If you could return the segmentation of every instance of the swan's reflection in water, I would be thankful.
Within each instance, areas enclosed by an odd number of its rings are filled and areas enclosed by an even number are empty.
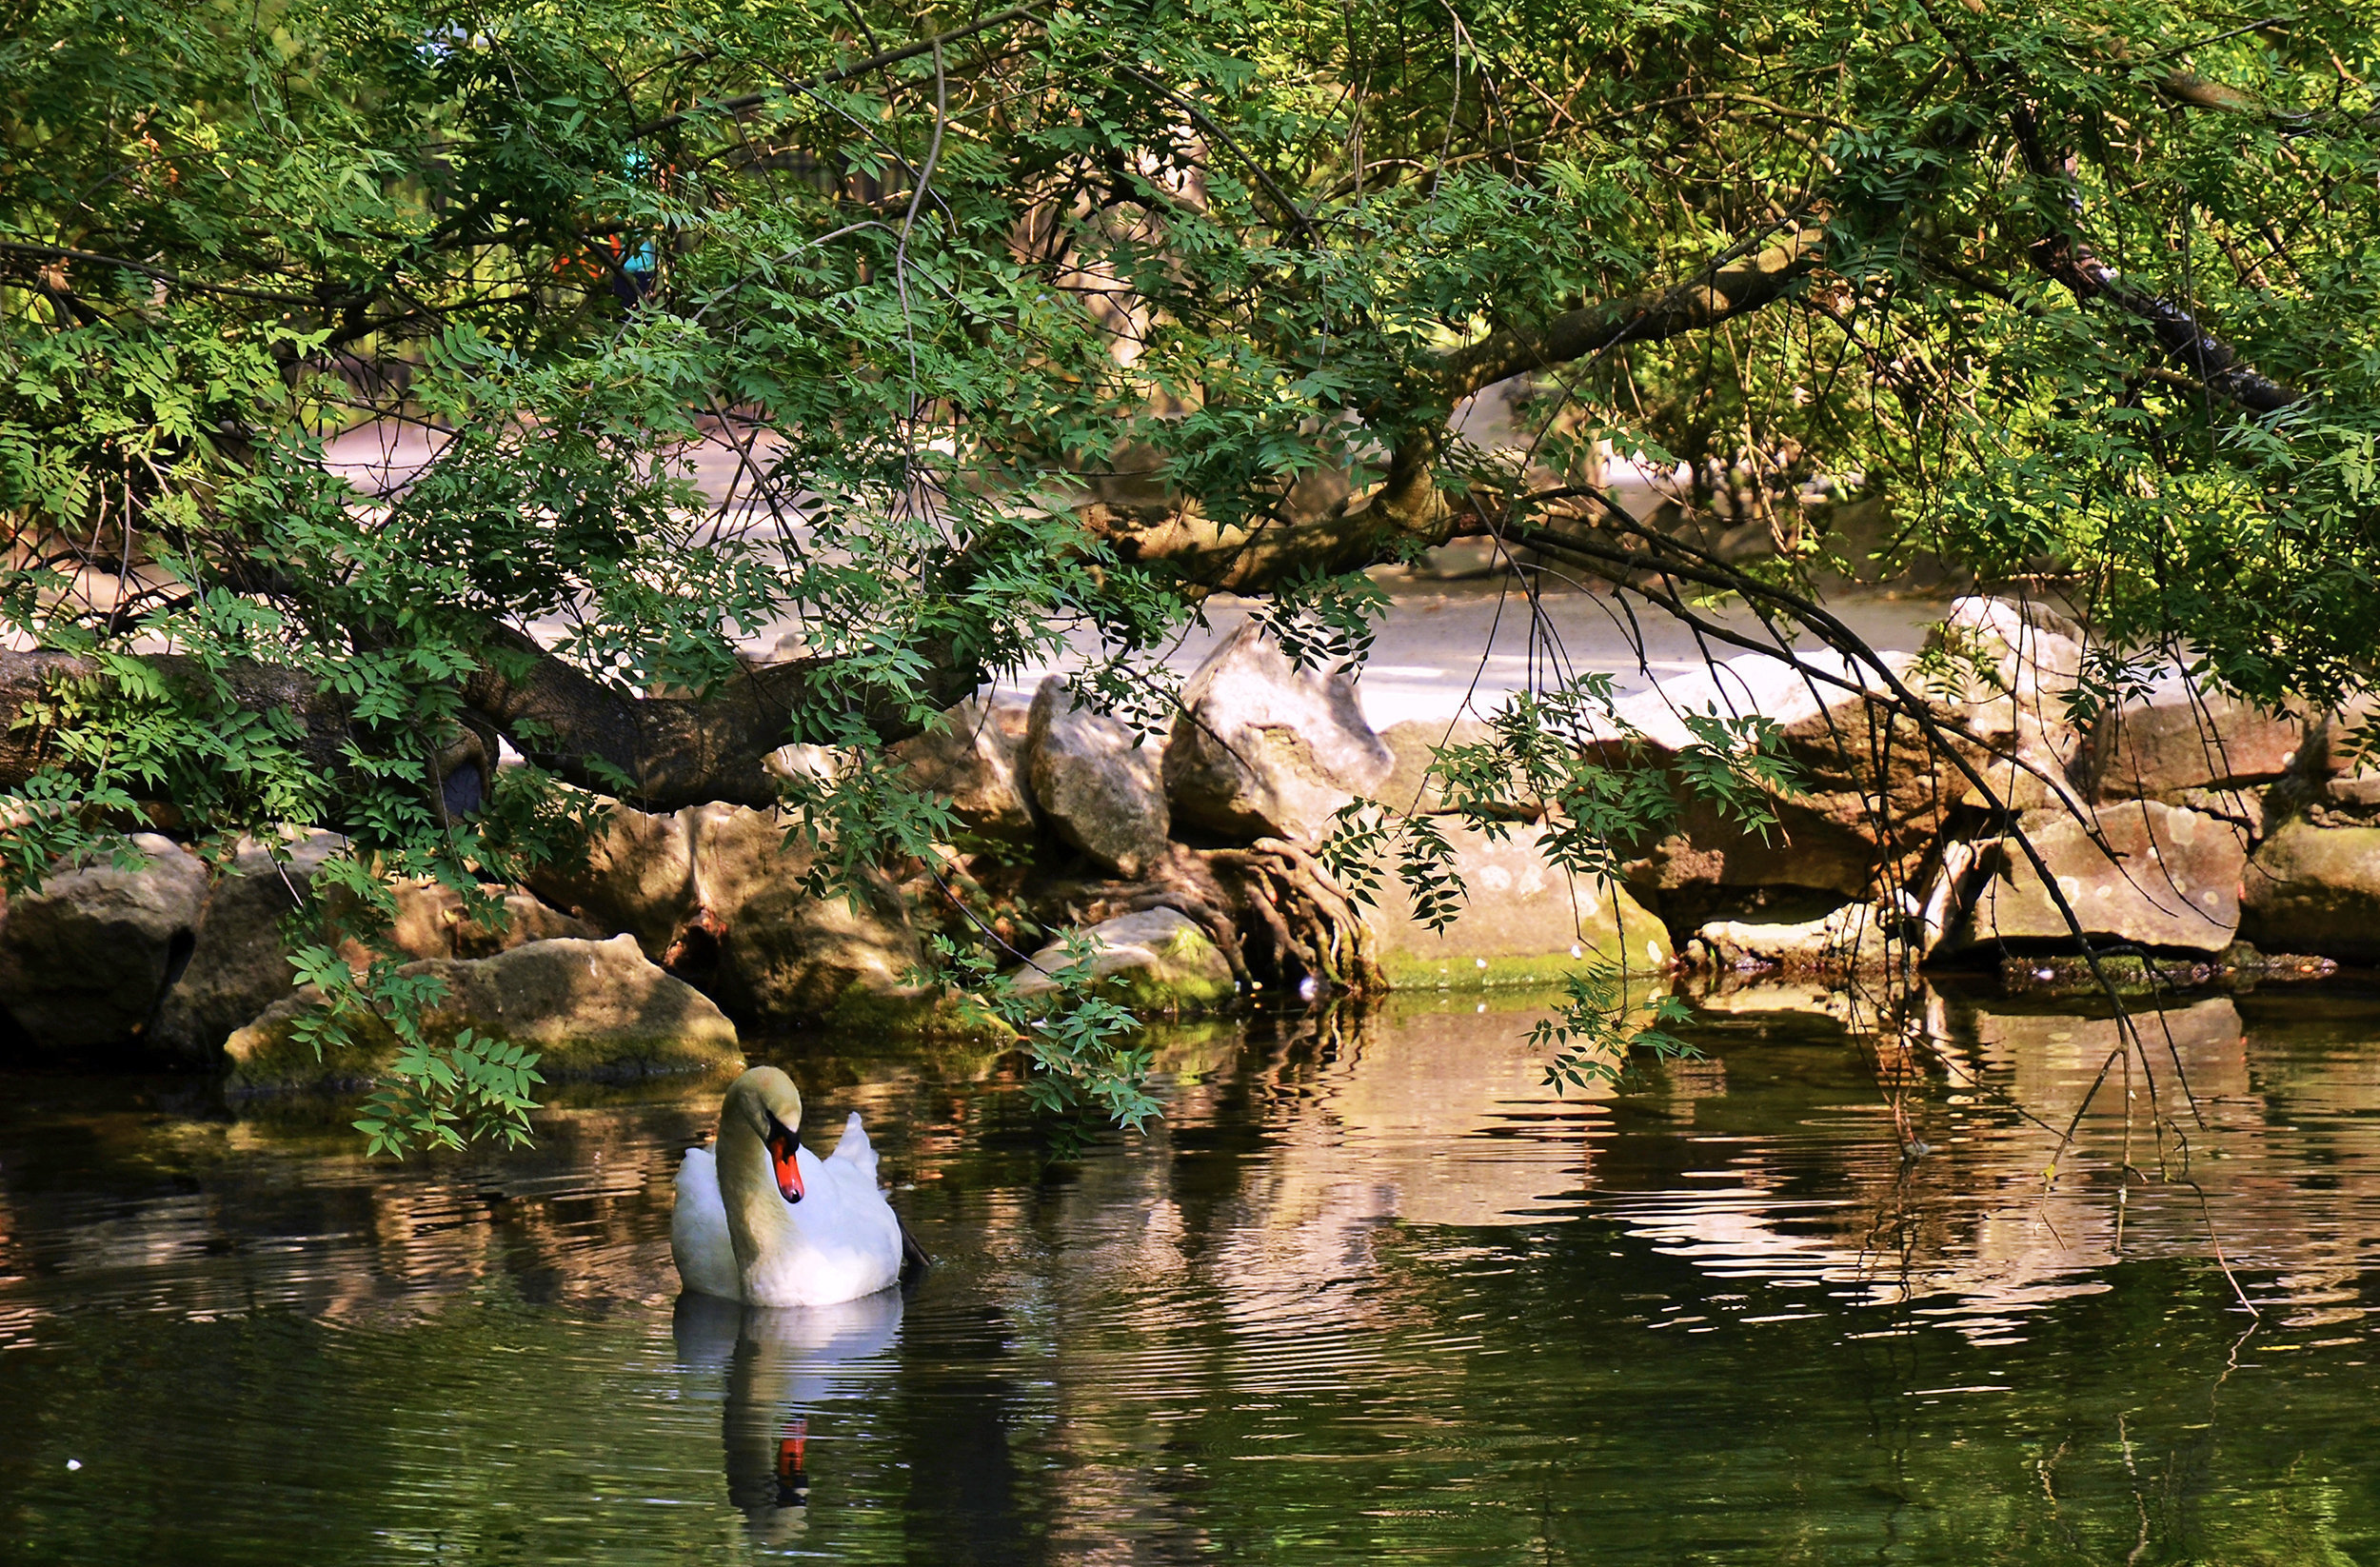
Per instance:
[[[677,1357],[683,1366],[721,1373],[724,1383],[724,1445],[729,1501],[744,1515],[756,1544],[779,1543],[799,1533],[806,1520],[812,1418],[822,1407],[877,1396],[898,1367],[893,1349],[903,1315],[901,1291],[887,1290],[856,1300],[823,1308],[768,1310],[687,1292],[677,1302],[673,1325]]]

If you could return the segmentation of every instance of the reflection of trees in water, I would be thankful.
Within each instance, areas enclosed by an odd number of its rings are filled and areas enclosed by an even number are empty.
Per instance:
[[[606,1306],[666,1297],[668,1167],[714,1114],[715,1087],[558,1109],[536,1151],[514,1159],[366,1167],[341,1130],[256,1121],[156,1123],[112,1098],[59,1113],[54,1141],[10,1122],[0,1148],[0,1305],[58,1354],[0,1359],[0,1392],[109,1433],[149,1474],[120,1543],[255,1529],[218,1471],[309,1485],[354,1515],[320,1533],[368,1556],[370,1530],[453,1516],[492,1539],[603,1489],[736,1502],[745,1542],[946,1563],[1382,1555],[1412,1546],[1489,1560],[1530,1548],[1589,1559],[1623,1535],[1657,1560],[1757,1537],[1775,1559],[1840,1560],[1844,1539],[1949,1557],[2173,1557],[2315,1559],[2380,1519],[2346,1478],[2378,1466],[2356,1375],[2290,1382],[2254,1371],[2263,1344],[2361,1335],[2361,1239],[2380,1230],[2371,1018],[2250,998],[2192,1002],[2169,1021],[2208,1126],[2192,1150],[2226,1237],[2264,1295],[2288,1295],[2225,1379],[2239,1331],[2192,1210],[2135,1186],[2115,1270],[2117,1109],[2092,1118],[2046,1200],[2039,1170],[2056,1139],[2001,1099],[2071,1113],[2107,1047],[2106,1021],[1941,997],[1910,1014],[1917,1033],[1862,1040],[1835,1020],[1756,1010],[1746,996],[1703,1029],[1708,1061],[1650,1066],[1627,1094],[1558,1099],[1543,1090],[1524,1012],[1478,1011],[1481,998],[1429,997],[1178,1040],[1168,1060],[1191,1075],[1151,1140],[1051,1166],[1014,1093],[905,1077],[821,1084],[822,1120],[856,1104],[886,1130],[887,1171],[928,1248],[950,1260],[881,1348],[746,1332],[740,1307],[711,1352],[681,1334],[675,1367],[621,1374],[653,1319]],[[187,1319],[210,1311],[267,1313],[255,1327]],[[686,1508],[663,1532],[718,1527]],[[672,1397],[721,1399],[669,1419]],[[2222,1517],[2196,1511],[2223,1484]]]

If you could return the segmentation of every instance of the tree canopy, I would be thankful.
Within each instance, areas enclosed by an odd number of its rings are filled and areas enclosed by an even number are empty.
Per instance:
[[[1002,673],[1095,643],[1087,684],[1121,712],[1165,713],[1164,646],[1215,591],[1261,596],[1272,623],[1333,657],[1361,651],[1371,567],[1460,535],[1490,534],[1688,611],[1708,591],[1807,620],[1829,555],[1817,497],[1889,497],[1897,550],[2064,592],[2103,630],[2105,688],[2122,688],[2125,650],[2185,655],[2251,700],[2339,703],[2371,676],[2380,360],[2380,30],[2353,0],[2265,14],[2206,0],[1883,0],[1868,5],[1223,0],[962,7],[511,0],[458,5],[23,0],[0,41],[0,504],[13,535],[0,584],[5,863],[12,883],[133,821],[219,845],[296,823],[349,833],[360,899],[391,874],[475,885],[566,851],[583,787],[651,806],[781,798],[766,756],[792,740],[873,751]],[[1723,564],[1616,506],[1598,482],[1603,452],[1722,477],[1775,541],[1761,565]],[[930,840],[947,822],[863,767],[810,803],[863,852]],[[1534,461],[1477,449],[1449,432],[1462,399],[1525,375]],[[324,440],[360,426],[418,436],[418,460],[377,482],[325,465]],[[385,1003],[390,970],[350,982],[322,945],[308,977]],[[740,638],[788,622],[798,640],[779,661],[739,659]],[[534,766],[483,768],[507,744]]]

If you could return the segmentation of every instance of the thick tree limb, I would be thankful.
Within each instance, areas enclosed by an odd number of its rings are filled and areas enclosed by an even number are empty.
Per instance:
[[[702,697],[633,697],[607,686],[550,654],[525,634],[506,628],[495,633],[497,663],[526,665],[519,679],[486,667],[465,683],[464,703],[532,760],[568,781],[605,792],[619,791],[617,773],[630,781],[622,796],[648,811],[716,802],[765,806],[779,799],[778,782],[764,764],[771,753],[787,744],[796,718],[828,705],[841,712],[855,704],[832,689],[828,661],[803,660],[753,666]],[[984,672],[938,659],[917,698],[935,711],[951,706],[977,689]],[[887,700],[856,704],[882,739],[902,738],[918,726]]]
[[[1775,303],[1819,265],[1823,252],[1824,229],[1801,227],[1754,255],[1675,287],[1599,303],[1569,311],[1536,328],[1499,328],[1478,342],[1448,354],[1442,363],[1442,384],[1450,398],[1459,399],[1517,373],[1565,364],[1628,342],[1656,342],[1707,328]]]
[[[2036,269],[2066,287],[2082,303],[2103,300],[2146,325],[2162,348],[2216,395],[2259,413],[2273,413],[2297,402],[2299,394],[2241,361],[2235,350],[2202,326],[2194,315],[2160,296],[2144,293],[2124,284],[2117,273],[2069,234],[2055,234],[2034,242],[2030,256]]]
[[[1414,428],[1394,444],[1384,483],[1355,506],[1310,523],[1267,522],[1252,528],[1226,529],[1191,510],[1179,508],[1154,523],[1115,511],[1094,512],[1087,521],[1130,562],[1172,562],[1189,582],[1214,591],[1257,592],[1298,571],[1345,572],[1395,559],[1410,548],[1440,545],[1463,529],[1469,513],[1451,504],[1436,484],[1434,467],[1446,437],[1442,423]],[[1438,360],[1428,400],[1446,407],[1509,376],[1572,362],[1627,343],[1656,343],[1713,327],[1774,304],[1821,264],[1824,230],[1803,226],[1751,256],[1676,285],[1574,309],[1537,327],[1503,327]]]
[[[755,666],[703,697],[631,697],[587,676],[508,627],[492,634],[498,662],[513,671],[485,668],[466,682],[462,694],[466,713],[493,727],[524,754],[568,782],[622,797],[649,811],[666,811],[717,801],[762,806],[776,803],[780,787],[765,764],[771,753],[786,744],[796,716],[830,704],[839,711],[855,704],[833,688],[823,660]],[[308,765],[329,776],[343,770],[352,735],[348,704],[300,670],[262,664],[239,664],[215,672],[229,688],[229,705],[248,712],[285,712],[296,720],[295,749]],[[46,729],[22,720],[68,683],[91,681],[101,670],[95,659],[58,652],[0,652],[0,712],[16,721],[0,731],[0,788],[14,788],[59,757]],[[938,662],[916,698],[937,711],[961,700],[981,683],[982,671]],[[901,738],[916,727],[900,705],[886,700],[855,704],[883,739]],[[142,661],[172,681],[200,679],[206,672],[199,661],[179,655],[153,655]]]
[[[2090,250],[2072,228],[2044,235],[2029,248],[2034,268],[2067,288],[2082,303],[2103,300],[2147,325],[2162,348],[2215,394],[2260,413],[2271,413],[2297,402],[2299,394],[2243,363],[2233,348],[2204,327],[2191,312],[2166,299],[2132,288]],[[2029,170],[2042,184],[2065,192],[2072,218],[2079,222],[2081,208],[2063,162],[2052,156],[2031,108],[2021,103],[2010,111],[2010,123]]]
[[[210,671],[199,659],[162,653],[141,661],[172,685],[219,679],[227,688],[227,705],[246,712],[287,712],[298,721],[292,748],[308,764],[327,771],[340,766],[349,731],[346,706],[318,693],[312,679],[291,668],[241,663]],[[0,788],[17,788],[36,772],[62,760],[50,730],[28,717],[69,688],[93,683],[102,673],[99,661],[89,656],[45,650],[29,652],[0,651]]]

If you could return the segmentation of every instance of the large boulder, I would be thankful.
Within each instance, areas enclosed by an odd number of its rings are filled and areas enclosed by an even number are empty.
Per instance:
[[[2240,936],[2262,951],[2311,954],[2361,964],[2380,963],[2380,825],[2320,826],[2299,819],[2281,824],[2258,846],[2242,878]]]
[[[2073,722],[2071,702],[2079,684],[2087,637],[2080,625],[2039,600],[1969,595],[1954,601],[1942,622],[1930,633],[1924,679],[1911,682],[1941,717],[1975,738],[1969,759],[1984,776],[1986,786],[1978,790],[1946,769],[1948,787],[1969,805],[2024,809],[2080,804],[2085,796],[2074,776],[2088,771],[2088,738]]]
[[[540,896],[604,931],[632,933],[647,956],[658,961],[669,950],[696,907],[688,812],[652,815],[623,804],[608,804],[589,839],[585,864],[573,868],[546,867],[530,873],[528,885]]]
[[[1058,837],[1100,864],[1128,879],[1136,878],[1166,854],[1170,818],[1156,750],[1123,724],[1083,705],[1060,677],[1043,682],[1030,707],[1024,755],[1032,800]]]
[[[1104,994],[1138,1012],[1171,1015],[1214,1011],[1232,1001],[1238,990],[1227,960],[1202,927],[1175,909],[1161,906],[1106,921],[1084,931],[1094,949],[1089,970]],[[1025,996],[1044,995],[1055,987],[1047,975],[1067,961],[1062,942],[1052,942],[1036,953],[1014,980],[1016,993]]]
[[[470,914],[462,894],[439,883],[409,883],[396,888],[399,913],[395,934],[399,950],[414,958],[450,957],[471,959],[489,957],[532,942],[568,938],[592,939],[601,934],[585,922],[561,912],[532,895],[515,890],[502,891],[498,899],[502,914],[484,919]]]
[[[988,839],[1019,843],[1031,842],[1036,821],[1020,762],[1029,724],[1031,704],[1011,695],[970,698],[943,714],[934,726],[892,747],[912,786],[947,796],[956,814],[974,831]]]
[[[1881,875],[1906,869],[1930,848],[1959,788],[1955,774],[1937,762],[1915,724],[1905,719],[1888,719],[1863,693],[1882,687],[1876,672],[1831,654],[1804,652],[1794,662],[1752,654],[1671,679],[1617,704],[1617,716],[1633,738],[1613,743],[1614,757],[1623,762],[1670,766],[1695,738],[1687,718],[1762,716],[1777,725],[1781,750],[1799,775],[1797,792],[1770,795],[1766,803],[1777,821],[1764,830],[1746,827],[1739,817],[1676,784],[1679,812],[1669,832],[1630,867],[1631,884],[1651,890],[1681,916],[1698,917],[1744,888],[1795,887],[1852,898],[1868,894]],[[1905,676],[1913,662],[1907,654],[1886,654],[1887,668]]]
[[[922,954],[896,892],[879,877],[870,877],[859,896],[810,897],[788,873],[759,888],[726,913],[711,989],[733,1015],[763,1022],[827,1019],[857,996],[890,998],[909,993],[907,978]]]
[[[160,1047],[195,1060],[212,1061],[230,1033],[294,991],[295,982],[281,924],[308,892],[319,865],[346,843],[339,835],[316,831],[274,852],[261,845],[243,848],[218,877],[208,897],[188,966],[165,997],[149,1038]],[[460,894],[439,883],[407,882],[392,888],[397,910],[387,939],[399,954],[414,960],[486,957],[534,940],[593,936],[592,929],[523,892],[504,893],[502,923],[470,918]],[[369,962],[370,952],[351,942],[343,954],[357,965]]]
[[[61,1052],[128,1041],[144,1035],[165,992],[190,958],[207,893],[207,875],[197,860],[162,835],[141,834],[129,841],[142,863],[121,868],[105,850],[84,863],[53,866],[39,891],[10,900],[0,934],[0,1003],[36,1048]]]
[[[1500,985],[1557,983],[1566,976],[1600,963],[1640,978],[1667,971],[1676,956],[1664,925],[1619,885],[1574,876],[1547,857],[1538,828],[1517,826],[1500,840],[1458,824],[1440,823],[1465,892],[1461,912],[1444,932],[1435,932],[1416,917],[1411,898],[1392,868],[1384,866],[1377,907],[1371,915],[1378,962],[1394,989],[1471,989]]]
[[[1388,778],[1396,759],[1367,724],[1352,679],[1346,673],[1297,667],[1259,625],[1250,621],[1222,642],[1187,681],[1162,762],[1166,792],[1176,818],[1211,832],[1245,841],[1268,837],[1310,845],[1324,837],[1334,814],[1359,797],[1368,797]]]
[[[2039,600],[1973,595],[1957,598],[1929,638],[1930,648],[1949,656],[1940,662],[1953,675],[1952,688],[1936,690],[1940,698],[1976,703],[2005,700],[2044,726],[2054,728],[2067,723],[2067,698],[2079,684],[2087,635],[2075,622]]]
[[[2092,784],[2100,799],[2159,798],[2176,800],[2192,790],[2236,790],[2274,782],[2291,773],[2305,741],[2305,725],[2297,714],[2264,710],[2218,691],[2201,688],[2181,670],[2169,668],[2151,684],[2141,700],[2108,711],[2093,733],[2086,764]]]
[[[1366,792],[1367,797],[1395,811],[1414,815],[1438,814],[1450,809],[1442,786],[1430,773],[1439,752],[1449,747],[1478,744],[1494,739],[1491,725],[1475,718],[1453,721],[1404,721],[1380,731],[1378,738],[1390,754],[1392,765],[1385,779]]]
[[[735,1027],[708,998],[647,962],[632,937],[604,941],[565,939],[531,942],[486,960],[431,960],[404,966],[401,976],[441,979],[447,993],[425,1016],[426,1034],[444,1044],[464,1029],[540,1052],[537,1069],[548,1080],[629,1078],[735,1066],[741,1061]],[[386,1025],[369,1019],[359,1026],[355,1047],[322,1060],[296,1035],[294,1023],[320,1001],[310,990],[282,1000],[226,1041],[230,1087],[247,1090],[345,1085],[367,1080],[393,1061],[399,1043]]]
[[[284,847],[279,855],[258,845],[242,850],[221,875],[207,901],[188,964],[163,1002],[151,1038],[158,1046],[193,1059],[212,1060],[230,1033],[294,991],[294,978],[280,925],[306,895],[316,868],[345,843],[336,834],[315,833]]]
[[[2044,861],[2089,939],[2194,952],[2220,952],[2233,942],[2240,924],[2240,886],[2248,853],[2243,836],[2233,826],[2213,817],[2151,801],[2109,807],[2091,820],[2057,808],[2023,812],[2016,825]],[[2011,838],[1974,844],[1973,870],[1960,895],[1964,915],[1954,924],[1944,948],[1953,951],[1999,942],[2072,942],[2073,933],[2020,846]]]
[[[826,1019],[855,993],[908,996],[900,981],[919,957],[918,943],[897,893],[882,876],[868,875],[859,897],[815,898],[801,885],[814,864],[814,850],[787,837],[789,823],[775,813],[715,803],[659,817],[620,805],[611,806],[580,874],[541,873],[532,885],[602,929],[633,935],[648,958],[706,989],[747,1023],[769,1025]]]

